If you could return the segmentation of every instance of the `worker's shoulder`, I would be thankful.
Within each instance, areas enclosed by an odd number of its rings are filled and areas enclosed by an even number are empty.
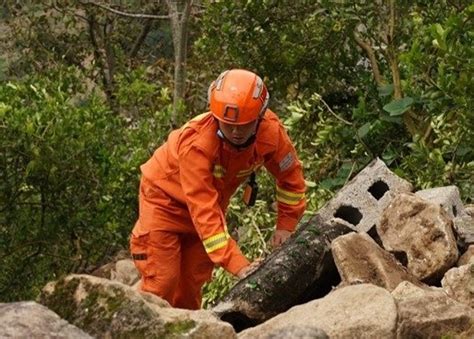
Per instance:
[[[214,120],[214,118],[210,112],[206,112],[195,117],[181,127],[181,144],[183,148],[183,151],[190,148],[195,147],[210,155],[214,154],[217,147],[218,147],[217,130],[217,125]]]
[[[258,142],[269,145],[274,146],[278,144],[279,135],[280,133],[280,129],[284,128],[281,122],[276,114],[268,108],[260,124],[258,136]]]

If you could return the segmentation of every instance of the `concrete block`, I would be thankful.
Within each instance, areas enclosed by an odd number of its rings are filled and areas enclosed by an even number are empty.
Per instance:
[[[459,190],[456,186],[447,186],[443,187],[439,187],[417,191],[415,194],[420,197],[433,203],[440,204],[452,219],[456,217],[466,215],[466,212],[462,203]]]
[[[319,212],[323,220],[328,220],[334,217],[342,219],[353,225],[358,232],[365,232],[372,236],[376,235],[375,226],[379,223],[381,215],[384,209],[389,203],[394,195],[398,193],[412,191],[412,186],[410,183],[396,175],[387,168],[383,161],[377,158],[366,167],[338,192]]]

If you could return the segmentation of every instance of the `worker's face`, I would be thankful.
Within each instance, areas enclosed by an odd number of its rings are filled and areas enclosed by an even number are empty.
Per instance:
[[[256,131],[257,124],[257,120],[248,123],[243,125],[235,125],[229,124],[219,121],[219,128],[223,133],[225,137],[233,143],[237,145],[241,145],[245,143]]]

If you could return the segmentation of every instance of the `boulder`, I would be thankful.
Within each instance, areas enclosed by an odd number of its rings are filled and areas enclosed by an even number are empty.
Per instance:
[[[456,232],[458,245],[461,249],[466,250],[470,245],[474,245],[474,217],[466,215],[464,216],[458,217],[453,220],[454,224],[454,228]]]
[[[55,313],[44,306],[32,301],[25,301],[27,302],[0,303],[0,337],[5,338],[66,338],[71,339],[76,338],[84,339],[92,337],[75,326],[62,319]]]
[[[401,265],[392,254],[382,249],[369,235],[362,233],[350,233],[339,237],[334,240],[331,245],[332,254],[343,284],[370,283],[384,288],[390,291],[394,290],[402,281],[410,281],[417,285],[422,285],[413,275],[407,272],[406,268]]]
[[[140,280],[140,275],[136,267],[131,259],[124,259],[116,262],[115,265],[115,270],[112,271],[111,279],[125,284],[131,286],[135,284],[136,282]]]
[[[474,204],[468,204],[464,206],[464,207],[466,214],[472,217],[474,217]]]
[[[150,293],[141,293],[126,285],[105,279],[87,275],[70,275],[57,281],[47,284],[39,297],[39,301],[73,324],[95,337],[105,338],[116,337],[126,338],[131,337],[146,337],[154,338],[161,337],[172,338],[185,336],[191,338],[235,338],[236,334],[232,326],[219,320],[209,311],[193,311],[171,308],[167,302]]]
[[[132,286],[137,283],[140,279],[139,273],[131,259],[122,259],[115,262],[109,263],[103,266],[91,273],[91,275],[112,280],[117,281],[126,285]]]
[[[474,264],[474,245],[470,245],[466,251],[459,259],[457,263],[457,267],[469,264]]]
[[[445,210],[451,219],[460,216],[466,215],[466,212],[462,203],[459,190],[456,186],[446,186],[444,187],[439,187],[422,190],[416,192],[415,194],[421,198],[429,201],[433,203],[438,204]]]
[[[473,308],[474,308],[474,264],[466,265],[450,269],[445,275],[441,282],[443,288],[450,297]]]
[[[266,333],[275,333],[289,327],[312,327],[321,329],[331,338],[394,338],[396,330],[397,312],[396,305],[393,298],[388,291],[375,285],[367,284],[360,284],[338,288],[322,299],[314,300],[302,305],[296,306],[256,327],[247,329],[239,334],[239,338],[266,338]]]
[[[267,333],[263,333],[254,339],[286,339],[290,338],[307,339],[329,339],[328,335],[322,330],[316,327],[312,326],[301,326],[289,325],[289,326],[278,328],[274,330]]]
[[[408,282],[403,282],[391,293],[396,300],[398,311],[398,317],[397,338],[437,338],[453,336],[469,330],[474,319],[474,311],[469,306],[460,303],[452,299],[442,290],[437,288],[427,289],[420,288]]]
[[[137,283],[140,279],[140,275],[133,262],[134,261],[130,259],[130,255],[128,251],[123,250],[118,253],[112,261],[94,270],[91,275],[99,277],[117,281],[127,285],[131,286]]]
[[[406,258],[408,271],[420,280],[427,282],[435,282],[440,280],[446,271],[456,263],[459,254],[452,228],[452,222],[443,208],[438,204],[431,203],[413,194],[401,193],[395,197],[384,211],[381,222],[377,227],[377,232],[381,239],[384,248],[398,256]]]

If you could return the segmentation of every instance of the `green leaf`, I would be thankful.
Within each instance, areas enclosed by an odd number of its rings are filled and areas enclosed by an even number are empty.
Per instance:
[[[320,187],[324,189],[331,190],[333,190],[340,187],[344,184],[345,180],[341,178],[331,179],[330,177],[329,179],[325,179],[320,182]]]
[[[357,132],[358,136],[362,139],[363,138],[367,135],[370,130],[371,127],[371,123],[369,122],[359,128]]]
[[[444,37],[445,33],[445,31],[442,26],[438,23],[437,22],[434,26],[437,34],[441,37]]]
[[[461,157],[467,155],[465,154],[469,154],[472,150],[472,148],[470,147],[465,146],[461,146],[457,149],[456,154],[456,155],[461,156]]]
[[[396,116],[382,115],[380,118],[380,120],[389,122],[393,123],[402,124],[403,122],[403,120],[401,116]]]
[[[386,97],[392,95],[394,87],[393,84],[386,84],[379,87],[378,88],[378,92],[380,97]]]
[[[395,100],[383,106],[383,109],[391,115],[389,116],[397,116],[401,115],[405,112],[410,108],[414,101],[413,98],[409,97],[403,97],[405,98]]]
[[[10,109],[11,111],[11,106],[5,104],[1,102],[0,103],[0,118],[3,118]]]

